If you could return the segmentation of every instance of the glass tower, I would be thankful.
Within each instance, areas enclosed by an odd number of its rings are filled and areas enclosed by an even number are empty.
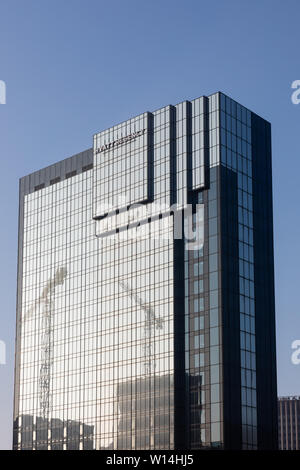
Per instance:
[[[271,145],[270,124],[221,92],[138,116],[95,135],[93,148],[22,178],[20,183],[16,356],[15,366],[14,449],[174,449],[178,448],[273,449],[277,446],[277,409],[274,296]]]

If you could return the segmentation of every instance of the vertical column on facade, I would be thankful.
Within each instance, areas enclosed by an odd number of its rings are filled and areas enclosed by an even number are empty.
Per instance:
[[[194,449],[204,447],[209,447],[210,441],[209,375],[209,339],[208,318],[207,314],[209,301],[208,291],[207,266],[208,247],[206,243],[207,237],[206,221],[207,217],[206,195],[202,191],[205,186],[204,182],[205,168],[204,146],[208,141],[208,113],[207,98],[203,97],[193,101],[187,107],[188,111],[187,142],[188,186],[188,202],[192,207],[193,232],[198,232],[196,237],[198,242],[195,247],[187,239],[185,245],[185,302],[186,330],[185,351],[187,376],[186,385],[186,393],[188,397],[189,413],[189,446]]]
[[[213,95],[208,98],[207,111],[209,124],[208,129],[209,143],[209,159],[210,163],[209,176],[209,186],[207,204],[207,242],[209,297],[208,301],[209,307],[209,320],[208,324],[209,330],[209,352],[210,387],[209,404],[210,440],[212,447],[219,447],[224,445],[223,417],[223,398],[224,394],[223,387],[223,364],[222,345],[223,341],[222,334],[222,301],[221,294],[222,290],[221,270],[222,266],[221,253],[221,205],[220,174],[218,165],[220,160],[219,153],[219,99],[218,95]]]

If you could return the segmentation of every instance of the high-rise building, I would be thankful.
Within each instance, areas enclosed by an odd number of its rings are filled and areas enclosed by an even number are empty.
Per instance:
[[[17,318],[14,420],[14,449],[85,449],[174,449],[178,448],[271,449],[278,447],[274,301],[271,140],[270,124],[221,92],[138,116],[95,135],[93,148],[22,178],[20,184]]]
[[[286,397],[278,397],[278,426],[279,448],[281,450],[300,450],[300,396],[288,396]]]

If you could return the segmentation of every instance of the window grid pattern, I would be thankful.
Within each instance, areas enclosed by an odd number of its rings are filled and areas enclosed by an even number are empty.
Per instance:
[[[176,105],[176,177],[177,199],[178,209],[185,207],[187,203],[188,171],[188,143],[190,132],[188,118],[189,115],[188,110],[188,105],[187,101]]]
[[[221,175],[233,181],[232,194],[237,180],[237,201],[232,217],[236,230],[230,253],[234,255],[234,308],[232,317],[237,329],[233,351],[237,375],[241,375],[241,432],[243,449],[257,449],[255,321],[251,120],[250,112],[221,93],[144,114],[94,136],[94,166],[79,174],[75,170],[62,180],[58,177],[40,184],[42,178],[36,178],[34,191],[24,196],[24,232],[21,238],[23,246],[20,316],[20,385],[15,447],[22,449],[173,449],[176,444],[176,410],[174,405],[183,392],[174,390],[175,372],[182,373],[182,336],[174,337],[174,326],[181,325],[181,311],[173,300],[185,292],[185,396],[187,403],[178,412],[187,411],[188,427],[185,438],[191,449],[225,446],[224,430],[234,428],[224,420],[224,410],[229,411],[228,402],[224,404],[223,349],[224,318],[222,312],[223,289],[220,283],[222,278],[221,247],[223,240],[222,224]],[[188,249],[189,240],[173,241],[175,217],[168,211],[174,202],[180,210],[191,202],[193,209],[193,229],[205,234],[205,243],[196,250]],[[184,287],[176,271],[175,282],[179,292],[174,292],[174,269],[182,269],[184,256]],[[106,208],[116,208],[116,213],[107,215]],[[185,229],[186,216],[181,224]]]
[[[189,438],[191,448],[210,447],[210,435],[209,402],[206,398],[209,391],[209,350],[207,340],[207,330],[205,330],[204,273],[204,244],[199,249],[190,251],[185,248],[185,322],[186,326],[185,335],[185,347],[186,367],[188,379],[189,409],[189,424],[190,434]],[[203,227],[196,226],[199,224],[204,224],[204,208],[202,194],[199,194],[199,198],[193,216],[193,230],[203,230]],[[197,211],[201,211],[201,214],[197,214]]]
[[[52,449],[115,448],[170,448],[174,445],[173,322],[173,250],[172,241],[173,226],[171,217],[154,221],[150,227],[154,235],[151,239],[128,232],[127,240],[106,238],[101,243],[94,236],[92,216],[92,176],[90,171],[31,194],[25,198],[21,370],[19,441],[20,448]],[[48,362],[51,369],[47,407],[41,407],[41,393],[40,372],[44,360],[41,356],[43,333],[41,329],[46,307],[50,302],[51,313],[51,355]],[[64,267],[67,275],[54,286],[56,267]],[[151,305],[157,320],[146,318],[148,310],[143,309],[143,305]]]
[[[148,179],[148,160],[149,156],[148,149],[149,148],[148,141],[149,137],[148,132],[149,119],[148,112],[144,114],[100,133],[94,136],[94,217],[102,216],[113,208],[126,208],[127,205],[147,200],[149,196]],[[123,142],[119,145],[109,146],[123,138],[129,137],[138,132],[142,133],[131,140]],[[106,144],[107,148],[99,152]]]
[[[136,224],[159,215],[168,211],[173,197],[174,188],[172,184],[173,168],[174,169],[171,152],[171,147],[173,142],[172,133],[172,124],[171,126],[172,116],[171,107],[169,106],[158,110],[153,113],[153,152],[153,170],[149,181],[149,185],[153,186],[153,202],[144,203],[142,199],[138,200],[138,195],[136,194],[131,206],[125,211],[116,212],[96,221],[96,235],[99,236],[121,228],[126,228],[130,224]],[[128,192],[126,187],[122,189],[124,194]],[[94,180],[94,185],[96,184],[96,180]],[[120,209],[117,205],[116,209]]]
[[[205,184],[205,160],[204,156],[205,140],[205,117],[204,98],[202,97],[191,102],[192,104],[192,189],[194,190],[203,188]]]
[[[221,164],[237,172],[238,190],[239,251],[240,299],[240,334],[241,356],[241,375],[242,431],[242,441],[244,449],[255,449],[257,445],[257,421],[256,398],[256,364],[255,341],[255,306],[254,283],[254,257],[253,232],[252,170],[251,135],[251,112],[231,99],[221,94],[221,108],[220,112],[221,130]]]

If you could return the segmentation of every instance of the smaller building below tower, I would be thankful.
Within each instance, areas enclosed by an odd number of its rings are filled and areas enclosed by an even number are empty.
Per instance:
[[[286,397],[278,397],[278,426],[279,448],[281,450],[300,450],[300,396],[290,396]]]

